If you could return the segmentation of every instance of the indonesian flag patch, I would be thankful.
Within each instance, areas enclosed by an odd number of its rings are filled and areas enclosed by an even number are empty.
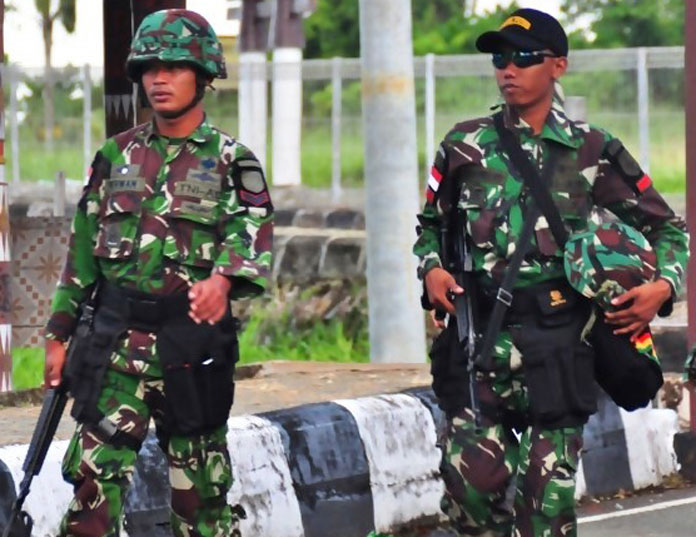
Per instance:
[[[434,165],[431,169],[430,175],[428,179],[426,190],[426,198],[429,203],[433,203],[436,194],[439,188],[440,184],[442,180],[442,175],[438,169]]]
[[[641,194],[651,186],[652,184],[651,178],[646,174],[644,174],[636,183],[636,187]]]

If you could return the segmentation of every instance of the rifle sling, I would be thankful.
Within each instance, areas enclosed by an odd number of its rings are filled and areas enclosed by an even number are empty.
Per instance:
[[[508,155],[512,163],[522,175],[532,197],[546,219],[550,229],[559,249],[564,247],[569,235],[566,229],[561,216],[549,190],[550,178],[544,169],[544,178],[540,177],[538,170],[532,163],[511,131],[505,128],[503,118],[503,113],[499,112],[494,116],[495,126],[504,150]],[[549,152],[552,158],[556,155],[556,148],[553,144],[549,144]]]
[[[494,346],[501,329],[507,310],[512,303],[513,296],[512,292],[522,263],[531,245],[531,239],[536,223],[540,214],[539,205],[531,185],[543,181],[548,182],[556,169],[557,153],[549,150],[549,158],[543,169],[544,179],[541,178],[537,169],[530,161],[520,146],[513,133],[504,127],[503,112],[498,112],[494,117],[494,124],[503,149],[507,154],[515,167],[522,175],[523,179],[533,195],[534,203],[528,203],[523,226],[513,254],[504,273],[487,326],[480,350],[476,358],[475,363],[480,369],[487,370],[493,369],[490,360]],[[521,157],[526,164],[522,165],[519,161]]]

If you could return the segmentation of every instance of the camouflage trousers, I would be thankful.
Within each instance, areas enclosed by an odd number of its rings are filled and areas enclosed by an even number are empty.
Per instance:
[[[150,418],[154,419],[158,438],[168,463],[171,488],[171,526],[176,537],[217,537],[238,535],[238,512],[227,504],[226,497],[232,483],[231,465],[226,440],[226,426],[202,436],[179,436],[171,434],[163,427],[162,418],[164,405],[163,384],[160,376],[141,375],[110,369],[107,373],[98,404],[99,410],[121,430],[142,441],[147,434]],[[64,457],[62,470],[65,480],[74,485],[74,496],[61,523],[59,536],[101,537],[118,535],[124,499],[135,468],[137,452],[128,447],[113,445],[105,442],[87,427],[79,424]]]
[[[443,443],[442,473],[446,489],[440,505],[459,535],[494,537],[577,537],[575,509],[575,478],[582,442],[582,426],[549,430],[536,426],[523,427],[515,434],[511,425],[499,417],[511,412],[525,413],[529,405],[518,353],[513,349],[508,334],[503,332],[496,348],[497,372],[485,377],[480,374],[477,380],[477,393],[484,408],[496,408],[503,411],[494,417],[483,415],[479,428],[475,425],[472,410],[465,409],[448,420]]]

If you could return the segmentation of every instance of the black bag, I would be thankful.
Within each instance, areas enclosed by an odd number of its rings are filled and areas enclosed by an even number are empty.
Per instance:
[[[597,381],[616,404],[629,411],[647,405],[656,395],[663,382],[662,372],[659,365],[639,351],[630,341],[628,336],[614,336],[612,327],[604,322],[603,314],[596,306],[597,318],[588,339],[596,350],[595,372]],[[504,127],[503,115],[500,111],[494,117],[495,126],[502,144],[512,162],[522,174],[528,187],[538,206],[546,218],[557,245],[562,249],[568,240],[568,234],[557,207],[552,198],[548,186],[540,178],[538,172],[520,146],[513,133]]]
[[[606,323],[602,312],[597,307],[598,317],[589,336],[589,340],[596,352],[595,371],[597,381],[607,394],[609,394],[616,404],[629,411],[646,406],[655,396],[663,383],[662,370],[657,362],[646,357],[643,353],[639,352],[631,341],[629,335],[617,335],[613,334],[614,327]]]

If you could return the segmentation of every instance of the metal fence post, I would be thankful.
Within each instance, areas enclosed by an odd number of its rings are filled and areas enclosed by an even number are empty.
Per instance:
[[[425,177],[427,178],[434,159],[435,147],[434,149],[435,126],[435,91],[434,54],[430,53],[425,55]]]
[[[66,180],[64,171],[58,171],[56,175],[56,181],[54,187],[54,208],[53,212],[56,217],[65,217],[66,193]]]
[[[17,69],[13,66],[7,65],[9,82],[10,110],[9,109],[10,119],[11,152],[12,170],[12,180],[13,184],[17,184],[21,181],[19,154],[18,113],[17,90]]]
[[[650,127],[649,122],[649,89],[647,59],[647,50],[643,47],[637,48],[637,78],[638,106],[640,162],[641,166],[646,173],[649,173],[650,167],[650,136],[649,131]]]
[[[87,175],[91,162],[91,131],[92,109],[92,103],[91,96],[92,84],[89,65],[84,65],[83,70],[83,148],[84,170],[84,176]]]
[[[341,184],[341,136],[342,102],[341,57],[334,57],[332,61],[332,115],[331,119],[332,131],[332,181],[331,186],[333,202],[337,202],[340,198],[342,189]]]

